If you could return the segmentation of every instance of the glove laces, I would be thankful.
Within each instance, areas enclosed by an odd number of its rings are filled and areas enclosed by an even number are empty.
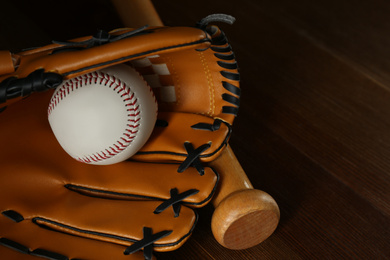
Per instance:
[[[189,197],[198,193],[200,191],[196,189],[191,189],[182,193],[179,194],[178,190],[179,189],[175,188],[170,190],[170,192],[171,198],[165,201],[158,206],[154,212],[156,214],[158,214],[162,212],[172,205],[174,212],[174,214],[175,218],[179,216],[181,207],[180,201],[181,202],[188,197]]]
[[[68,47],[81,47],[86,46],[86,48],[89,48],[102,45],[113,42],[118,41],[122,39],[128,38],[133,36],[138,35],[145,31],[145,30],[150,26],[146,25],[144,26],[126,33],[124,33],[120,35],[113,35],[108,32],[101,30],[100,30],[89,39],[85,41],[75,42],[71,42],[53,41],[53,43],[61,45]]]
[[[143,227],[143,234],[144,238],[128,247],[124,252],[125,255],[128,255],[134,253],[143,249],[144,256],[145,260],[151,260],[153,257],[153,243],[171,234],[174,231],[162,231],[155,234],[152,233],[152,229],[147,227]]]

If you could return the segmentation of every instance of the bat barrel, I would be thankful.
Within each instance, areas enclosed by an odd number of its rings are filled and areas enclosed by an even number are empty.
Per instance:
[[[219,243],[224,246],[231,249],[245,249],[257,245],[269,237],[275,230],[279,222],[280,214],[278,205],[270,195],[263,191],[254,189],[229,145],[217,159],[209,164],[221,175],[221,182],[218,190],[212,202],[215,208],[212,218],[211,225],[214,236]]]

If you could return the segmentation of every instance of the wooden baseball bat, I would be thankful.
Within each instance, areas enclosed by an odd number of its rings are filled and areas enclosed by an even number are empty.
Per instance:
[[[111,0],[120,18],[124,25],[133,28],[137,28],[141,27],[145,25],[156,26],[164,26],[159,16],[154,7],[153,3],[149,0]]]
[[[270,195],[263,191],[254,189],[252,185],[229,145],[228,145],[219,157],[214,161],[209,164],[221,175],[219,187],[212,201],[215,208],[211,222],[212,231],[216,240],[222,245],[231,249],[245,249],[257,245],[269,237],[275,230],[279,222],[280,214],[278,205]]]
[[[221,175],[221,182],[212,202],[215,208],[211,222],[211,226],[214,237],[221,245],[231,249],[245,249],[256,245],[262,242],[272,234],[278,225],[280,216],[278,205],[270,195],[260,190],[254,189],[238,161],[231,148],[228,145],[221,155],[214,161],[209,164],[212,167]],[[136,28],[147,24],[151,26],[162,26],[163,24],[151,1],[149,0],[111,0],[116,8],[121,19],[125,26]]]

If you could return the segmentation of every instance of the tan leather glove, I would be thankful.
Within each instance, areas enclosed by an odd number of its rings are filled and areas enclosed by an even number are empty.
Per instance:
[[[0,245],[0,255],[15,255],[16,251],[23,252],[16,259],[28,259],[33,255],[54,259],[131,259],[127,254],[134,258],[151,258],[152,250],[165,251],[176,249],[188,239],[196,223],[197,215],[191,208],[205,205],[211,198],[216,188],[219,175],[203,164],[215,159],[226,145],[231,133],[231,125],[238,111],[240,90],[238,71],[234,56],[224,34],[216,26],[206,27],[207,22],[203,21],[198,28],[172,27],[160,27],[115,31],[105,37],[87,37],[66,43],[58,43],[14,55],[4,52],[0,53],[0,58],[9,61],[0,67],[4,75],[0,79],[0,101],[5,109],[0,115],[0,137],[4,148],[0,152],[1,163],[0,184]],[[146,144],[131,160],[108,166],[98,166],[81,163],[68,156],[59,145],[50,129],[47,119],[47,108],[52,90],[20,100],[34,92],[55,88],[64,80],[95,70],[125,62],[130,64],[142,74],[152,87],[158,101],[159,110],[157,123],[151,137]]]

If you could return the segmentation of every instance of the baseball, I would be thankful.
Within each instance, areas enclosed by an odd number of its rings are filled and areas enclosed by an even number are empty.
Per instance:
[[[124,161],[136,153],[146,142],[152,133],[157,118],[157,102],[151,89],[140,74],[131,67],[121,64],[86,74],[67,80],[55,90],[48,106],[48,119],[52,130],[59,143],[66,152],[75,159],[84,163],[99,165],[107,165]]]

